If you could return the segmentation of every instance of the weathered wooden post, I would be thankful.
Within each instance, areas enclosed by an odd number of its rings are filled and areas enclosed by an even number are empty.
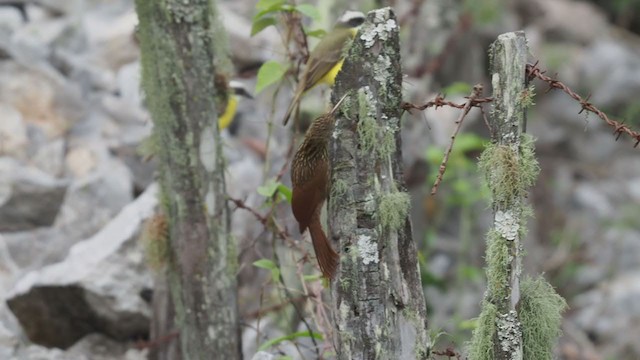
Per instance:
[[[530,210],[525,200],[527,192],[536,179],[539,169],[534,153],[534,143],[532,138],[524,134],[526,108],[532,104],[532,91],[526,87],[526,64],[528,51],[524,31],[503,34],[492,44],[490,52],[493,93],[493,109],[490,120],[492,142],[482,154],[479,166],[485,177],[492,194],[493,226],[487,235],[486,270],[488,287],[477,327],[474,332],[469,356],[473,360],[485,360],[551,359],[553,345],[559,331],[560,313],[565,307],[564,300],[542,279],[526,279],[521,283],[523,247],[521,242],[526,233],[526,221]]]
[[[402,92],[402,76],[397,21],[390,7],[369,12],[365,23],[356,37],[337,80],[333,95],[334,103],[345,94],[349,94],[337,117],[331,151],[332,185],[328,212],[330,235],[340,252],[340,271],[332,285],[336,348],[339,359],[427,359],[430,352],[425,303],[409,217],[409,198],[403,180],[400,134],[400,124]]]
[[[230,220],[225,191],[223,151],[217,123],[217,110],[226,105],[226,81],[224,64],[228,62],[225,46],[226,36],[216,13],[215,0],[164,0],[136,0],[136,9],[138,14],[143,86],[148,107],[154,122],[154,139],[160,164],[161,203],[167,216],[169,245],[167,277],[173,300],[183,359],[241,359],[241,353],[237,303],[237,266],[235,242],[229,235]]]

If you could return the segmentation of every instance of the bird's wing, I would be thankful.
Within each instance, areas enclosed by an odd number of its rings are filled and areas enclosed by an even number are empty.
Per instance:
[[[338,63],[342,57],[344,47],[351,38],[351,34],[349,30],[333,30],[340,31],[333,36],[325,36],[312,51],[307,62],[305,70],[305,91],[316,85],[318,81]]]

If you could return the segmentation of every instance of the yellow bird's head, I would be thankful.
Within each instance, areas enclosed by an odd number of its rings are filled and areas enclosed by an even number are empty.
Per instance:
[[[365,19],[365,15],[361,12],[355,11],[346,11],[338,20],[333,28],[338,28],[349,29],[354,34],[351,36],[354,36],[360,26],[364,23]]]
[[[219,116],[218,123],[220,130],[227,128],[232,122],[234,118],[237,111],[238,101],[239,103],[239,97],[244,97],[249,99],[253,99],[253,96],[249,92],[244,84],[238,81],[233,80],[229,82],[229,87],[230,93],[228,98],[228,102],[223,113]]]

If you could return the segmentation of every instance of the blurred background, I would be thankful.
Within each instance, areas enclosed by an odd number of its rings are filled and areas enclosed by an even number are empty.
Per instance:
[[[148,246],[138,238],[157,204],[153,186],[156,161],[145,156],[144,146],[152,127],[139,86],[140,64],[135,29],[137,22],[133,0],[0,0],[0,327],[0,359],[145,359],[152,350],[176,340],[175,332],[149,338],[153,296],[162,290],[153,285],[159,269]],[[541,174],[529,197],[534,213],[525,242],[525,273],[542,274],[569,303],[556,353],[559,359],[640,359],[640,151],[629,138],[616,139],[611,128],[593,115],[579,114],[580,105],[564,94],[534,80],[536,99],[528,114],[527,131],[536,138]],[[640,1],[636,0],[457,0],[353,1],[334,0],[315,3],[316,17],[303,19],[308,30],[328,29],[345,9],[365,11],[388,5],[394,7],[401,29],[405,99],[420,105],[440,94],[461,103],[474,84],[483,83],[489,96],[487,50],[500,33],[523,29],[529,41],[531,61],[572,88],[608,114],[635,129],[640,128]],[[304,256],[310,249],[308,235],[300,236],[286,200],[273,194],[277,187],[290,186],[287,164],[292,140],[302,136],[280,123],[292,94],[291,80],[255,94],[255,76],[261,64],[271,59],[287,64],[281,33],[274,26],[250,37],[256,1],[217,1],[227,33],[235,80],[243,82],[256,99],[242,99],[234,123],[222,133],[226,151],[228,193],[257,212],[277,220],[288,236],[285,242],[247,210],[233,207],[232,231],[240,252],[239,296],[245,358],[251,358],[259,346],[300,329],[303,317],[321,332],[329,328],[320,293],[324,292],[315,263]],[[489,198],[475,164],[489,137],[481,116],[473,110],[456,141],[443,183],[435,196],[428,195],[460,110],[442,108],[405,114],[402,123],[405,175],[412,199],[412,218],[435,349],[453,348],[464,354],[485,289],[484,264],[484,235],[492,220]],[[265,348],[275,355],[313,359],[309,338],[292,337]],[[330,90],[319,87],[304,99],[302,117],[308,120],[322,111]],[[287,284],[273,280],[269,261],[276,263]],[[302,305],[303,314],[292,311],[291,301]]]

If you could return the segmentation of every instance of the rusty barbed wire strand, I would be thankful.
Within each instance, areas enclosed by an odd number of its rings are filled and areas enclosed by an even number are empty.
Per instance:
[[[480,107],[482,104],[492,102],[493,98],[492,97],[478,98],[471,99],[470,95],[464,98],[470,100],[461,104],[455,103],[451,101],[447,101],[440,93],[435,98],[422,105],[416,105],[412,103],[408,102],[402,102],[401,107],[404,111],[417,110],[422,111],[428,108],[434,107],[435,109],[446,106],[463,109],[470,103],[472,107]]]
[[[454,349],[451,347],[449,347],[444,350],[440,351],[436,350],[433,350],[432,353],[434,355],[441,356],[445,356],[449,358],[450,359],[454,357],[458,360],[462,360],[462,355]]]
[[[613,134],[616,135],[616,141],[620,138],[623,133],[626,134],[635,140],[634,148],[637,148],[640,143],[640,132],[632,130],[632,129],[623,123],[609,118],[605,113],[589,102],[590,95],[585,98],[583,98],[563,83],[558,80],[545,75],[546,71],[542,71],[538,66],[538,60],[533,64],[527,64],[526,73],[529,81],[530,81],[536,78],[548,84],[549,88],[547,92],[553,89],[559,89],[578,102],[579,102],[582,108],[579,114],[585,111],[593,113],[601,119],[608,125],[614,128]]]

